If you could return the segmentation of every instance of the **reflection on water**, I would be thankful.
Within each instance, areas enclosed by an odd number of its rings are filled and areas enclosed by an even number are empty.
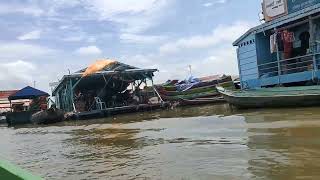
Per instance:
[[[124,115],[110,118],[86,121],[63,122],[54,126],[29,126],[10,128],[0,127],[0,150],[2,158],[8,159],[33,172],[49,179],[202,179],[320,179],[320,155],[320,113],[318,108],[284,109],[253,110],[241,111],[232,110],[228,105],[217,105],[185,108],[166,111],[156,111],[149,113]]]

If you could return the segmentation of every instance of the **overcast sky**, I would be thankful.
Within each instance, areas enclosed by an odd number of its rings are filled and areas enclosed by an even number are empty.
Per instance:
[[[235,51],[232,42],[251,27],[259,24],[260,0],[0,0],[0,90],[13,89],[19,89],[36,81],[36,87],[45,90],[49,91],[49,82],[58,81],[63,75],[68,73],[68,68],[72,72],[76,71],[101,58],[110,58],[142,68],[157,68],[161,71],[156,74],[156,82],[179,78],[184,80],[188,73],[188,65],[192,66],[194,76],[203,76],[217,74],[238,74]]]

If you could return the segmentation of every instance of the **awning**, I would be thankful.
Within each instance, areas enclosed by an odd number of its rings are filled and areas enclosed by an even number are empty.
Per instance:
[[[47,93],[42,91],[29,86],[26,87],[20,90],[14,94],[13,94],[8,97],[9,100],[26,99],[33,99],[39,97],[44,96],[48,97],[50,95]]]

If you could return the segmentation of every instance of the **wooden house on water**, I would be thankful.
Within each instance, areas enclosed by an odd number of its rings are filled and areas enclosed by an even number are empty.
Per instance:
[[[320,76],[320,0],[263,0],[262,6],[263,6],[264,23],[251,29],[235,41],[233,45],[237,47],[237,54],[241,85],[242,89],[254,89],[264,87],[273,87],[278,85],[291,86],[296,86],[318,84]]]
[[[148,93],[144,93],[142,90],[142,86],[147,86],[149,81],[149,86],[153,86],[153,80],[154,72],[159,71],[156,69],[142,69],[119,62],[115,62],[88,76],[83,76],[87,68],[81,70],[69,75],[64,76],[53,90],[52,94],[55,98],[56,107],[67,112],[75,112],[80,116],[91,118],[89,117],[95,114],[102,115],[111,114],[117,112],[135,110],[139,107],[144,105],[148,107]]]

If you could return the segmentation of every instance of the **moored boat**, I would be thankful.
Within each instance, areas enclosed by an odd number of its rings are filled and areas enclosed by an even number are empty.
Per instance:
[[[190,100],[184,99],[180,99],[179,101],[179,105],[182,106],[200,105],[209,104],[222,103],[227,102],[221,97],[213,97],[211,98],[198,98]]]
[[[162,94],[168,96],[172,96],[187,95],[192,94],[205,92],[210,91],[216,91],[216,85],[209,85],[211,86],[207,86],[191,89],[187,91],[168,91],[162,88],[159,88],[158,91],[161,95]]]
[[[34,113],[31,117],[31,122],[35,124],[50,124],[54,123],[61,122],[65,119],[64,116],[65,113],[61,110],[54,107],[52,107],[46,110],[41,111]]]
[[[11,111],[6,114],[6,119],[7,123],[9,126],[21,124],[26,124],[31,123],[31,118],[33,114],[37,112],[41,109],[47,109],[47,105],[46,98],[50,95],[47,93],[29,86],[26,87],[9,96],[8,99],[10,101],[10,105]],[[20,99],[27,99],[32,101],[30,103],[27,108],[28,109],[24,109],[20,106],[11,106],[11,101],[18,100]]]
[[[31,117],[33,113],[38,112],[36,111],[23,111],[19,112],[8,112],[6,115],[6,121],[9,126],[21,124],[26,124],[31,123]]]
[[[184,99],[191,100],[197,98],[203,98],[210,97],[214,97],[219,95],[219,92],[215,89],[216,90],[212,90],[204,92],[197,93],[184,95],[171,96],[167,96],[162,94],[161,96],[163,100],[172,101],[179,101],[180,99]]]
[[[232,82],[232,77],[223,75],[223,76],[216,75],[214,76],[210,76],[199,78],[195,80],[197,82],[191,83],[186,80],[179,82],[175,84],[167,84],[167,83],[161,86],[158,86],[158,88],[160,88],[166,91],[184,91],[199,88],[213,86],[223,83]],[[184,89],[185,86],[187,86],[187,89]],[[175,80],[174,82],[176,82]]]
[[[164,85],[157,86],[156,88],[159,93],[159,94],[163,100],[173,102],[178,102],[182,100],[195,100],[201,98],[211,98],[220,95],[217,90],[216,88],[217,84],[222,85],[220,86],[226,87],[233,86],[233,82],[231,76],[227,76],[223,75],[224,76],[215,75],[217,76],[211,76],[199,78],[195,78],[191,77],[187,80],[182,81],[174,85],[169,86],[168,87],[166,82]]]
[[[320,105],[320,86],[299,86],[295,87],[285,87],[265,88],[245,90],[237,90],[239,91],[232,90],[228,90],[221,87],[217,87],[218,91],[222,94],[225,100],[229,103],[239,108],[254,108],[277,107],[294,107],[309,106],[313,106]]]

